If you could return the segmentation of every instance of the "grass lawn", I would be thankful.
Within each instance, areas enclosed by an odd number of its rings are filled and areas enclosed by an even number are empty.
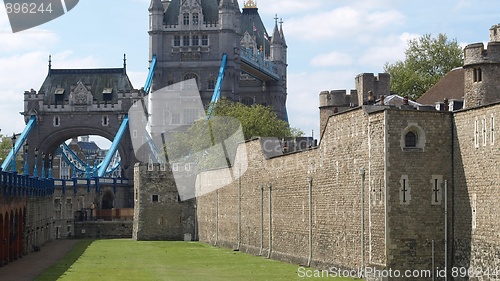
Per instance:
[[[321,278],[301,278],[298,274],[298,266],[258,257],[243,253],[195,242],[141,242],[126,239],[102,240],[91,241],[85,240],[78,243],[68,255],[41,275],[35,280],[123,280],[164,280],[181,281],[186,280],[201,281],[249,281],[274,280],[278,281],[303,280],[354,280],[348,279],[327,277]]]

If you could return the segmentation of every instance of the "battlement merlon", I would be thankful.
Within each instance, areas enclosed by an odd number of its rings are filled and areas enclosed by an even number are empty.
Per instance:
[[[500,63],[500,41],[498,42],[489,42],[486,50],[483,43],[476,43],[468,45],[464,49],[464,67],[469,66],[480,64]]]
[[[490,42],[500,42],[500,24],[496,24],[498,25],[493,25],[490,29]]]

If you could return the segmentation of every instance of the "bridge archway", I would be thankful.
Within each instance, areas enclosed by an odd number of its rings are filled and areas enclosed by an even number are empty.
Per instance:
[[[42,138],[35,139],[30,137],[28,140],[29,144],[29,150],[34,152],[35,147],[37,147],[39,151],[38,159],[37,163],[38,167],[41,167],[41,152],[44,152],[46,157],[45,162],[46,168],[48,168],[48,160],[49,155],[55,155],[60,145],[64,142],[75,137],[86,135],[96,135],[104,138],[112,142],[114,137],[114,135],[110,132],[99,128],[85,127],[75,127],[71,128],[67,128],[55,131],[51,134],[47,134]],[[133,166],[137,160],[136,160],[129,135],[128,129],[118,148],[118,152],[122,160],[121,162],[121,166],[124,176],[129,179],[133,179]],[[30,163],[30,173],[32,173],[34,165],[34,159],[31,155],[28,159]]]

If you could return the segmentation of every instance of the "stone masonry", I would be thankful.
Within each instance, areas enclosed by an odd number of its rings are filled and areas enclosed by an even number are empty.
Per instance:
[[[163,170],[159,164],[136,164],[134,171],[134,192],[135,196],[134,211],[133,240],[190,240],[196,238],[195,227],[195,200],[180,201],[176,185],[171,171],[168,166]]]

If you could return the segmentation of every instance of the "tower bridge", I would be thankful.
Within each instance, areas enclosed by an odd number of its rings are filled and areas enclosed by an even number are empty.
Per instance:
[[[131,107],[141,103],[148,93],[190,79],[195,78],[204,106],[223,97],[249,105],[260,104],[271,106],[280,119],[287,120],[286,101],[286,43],[281,23],[276,19],[273,34],[269,35],[259,15],[256,4],[249,0],[241,10],[237,1],[220,0],[190,1],[174,0],[170,1],[152,0],[149,8],[150,22],[150,71],[143,89],[134,88],[127,74],[126,61],[124,56],[122,68],[77,69],[53,69],[50,57],[47,76],[38,91],[31,89],[24,92],[24,109],[21,113],[27,125],[14,141],[13,148],[0,167],[0,244],[0,266],[37,249],[47,241],[74,234],[75,213],[102,208],[131,208],[134,204],[133,184],[134,166],[138,159],[134,151],[128,113]],[[90,164],[77,156],[64,142],[70,139],[86,135],[98,135],[113,142],[103,162]],[[59,153],[62,160],[71,167],[72,171],[70,178],[54,178],[53,170],[54,156]],[[172,113],[166,109],[164,117],[170,123],[173,119]],[[177,122],[184,126],[188,119],[181,114]],[[119,167],[123,173],[118,177],[110,173]],[[23,157],[23,167],[16,166],[18,155]],[[158,150],[151,143],[147,151]],[[211,116],[211,108],[206,117]],[[157,157],[158,151],[152,151]]]

